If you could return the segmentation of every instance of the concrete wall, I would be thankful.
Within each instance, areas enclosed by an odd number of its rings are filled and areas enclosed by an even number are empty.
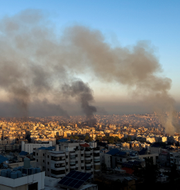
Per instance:
[[[17,187],[9,187],[4,185],[0,185],[0,190],[28,190],[28,185],[24,185]]]
[[[9,178],[0,176],[0,185],[5,188],[5,187],[9,187],[11,189],[12,187],[12,189],[16,188],[19,189],[19,187],[22,188],[24,188],[20,186],[23,186],[32,183],[30,184],[38,182],[38,190],[40,190],[44,188],[44,182],[45,176],[45,172],[41,172],[36,174],[25,176],[26,177],[22,177],[15,179]],[[8,188],[6,189],[8,190]]]

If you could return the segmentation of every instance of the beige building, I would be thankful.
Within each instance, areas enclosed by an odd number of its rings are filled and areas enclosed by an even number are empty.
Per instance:
[[[46,176],[58,178],[62,178],[72,170],[76,170],[88,173],[92,173],[93,174],[100,171],[100,152],[99,148],[92,148],[86,143],[82,144],[78,143],[66,142],[62,142],[64,143],[60,143],[60,145],[56,145],[56,150],[48,150],[48,148],[42,148],[34,150],[34,156],[36,160],[37,164],[37,166],[41,167],[43,171],[45,171]]]

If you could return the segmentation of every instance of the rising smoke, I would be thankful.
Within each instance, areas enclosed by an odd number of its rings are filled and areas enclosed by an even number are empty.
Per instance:
[[[97,111],[96,107],[88,104],[94,100],[92,93],[92,91],[89,86],[82,81],[78,80],[79,81],[74,81],[70,84],[65,84],[62,86],[62,90],[64,94],[64,95],[74,97],[76,97],[79,102],[80,102],[81,106],[81,107],[87,118],[87,120],[90,120],[92,124],[95,123],[96,123],[96,121],[93,114],[94,113]]]
[[[28,115],[28,107],[35,102],[41,102],[46,101],[47,111],[50,106],[51,111],[59,109],[59,114],[67,115],[67,113],[60,105],[60,101],[63,97],[63,92],[68,91],[71,97],[75,97],[79,101],[84,112],[88,117],[93,118],[93,113],[96,112],[96,107],[88,105],[93,99],[90,87],[81,81],[76,81],[71,83],[72,79],[80,74],[88,73],[96,79],[105,83],[110,82],[117,82],[126,86],[132,90],[132,95],[143,98],[147,101],[151,101],[155,109],[158,109],[161,116],[167,112],[167,117],[162,119],[164,125],[168,134],[173,134],[176,130],[174,123],[173,125],[174,115],[174,100],[169,96],[168,92],[171,86],[171,79],[159,76],[162,70],[152,47],[147,43],[142,41],[133,47],[129,48],[123,47],[117,47],[113,48],[106,42],[104,37],[100,31],[81,26],[75,26],[66,28],[62,36],[58,36],[52,24],[45,18],[41,12],[33,10],[27,10],[12,17],[5,17],[0,22],[0,67],[1,71],[0,78],[0,90],[6,93],[10,101],[15,102],[18,108],[24,115]]]

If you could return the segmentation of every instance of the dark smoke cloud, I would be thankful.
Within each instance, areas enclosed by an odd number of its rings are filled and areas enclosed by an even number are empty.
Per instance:
[[[0,87],[7,95],[11,102],[15,102],[22,114],[28,115],[29,105],[33,105],[37,100],[43,104],[43,100],[46,99],[46,110],[61,110],[60,113],[65,113],[64,109],[59,105],[63,96],[61,90],[65,83],[77,95],[71,94],[72,97],[77,97],[80,101],[85,114],[90,117],[96,111],[95,107],[89,105],[89,101],[93,100],[92,94],[87,94],[87,98],[82,98],[81,89],[83,93],[88,89],[80,83],[77,83],[78,91],[73,88],[71,82],[74,77],[77,78],[79,74],[88,74],[105,83],[110,82],[116,82],[125,85],[132,90],[131,96],[141,98],[145,101],[151,102],[155,109],[160,110],[158,113],[162,116],[167,112],[166,117],[163,117],[164,125],[168,133],[173,134],[176,130],[178,126],[173,124],[173,119],[175,122],[174,111],[174,100],[170,97],[168,92],[171,86],[171,79],[160,76],[162,69],[154,53],[153,47],[146,42],[141,41],[131,48],[123,47],[117,47],[113,48],[106,42],[104,37],[100,31],[81,26],[75,26],[66,28],[62,36],[58,36],[55,32],[53,25],[44,16],[40,11],[31,10],[27,10],[12,17],[5,17],[0,22]]]
[[[130,49],[126,48],[119,47],[113,48],[108,44],[106,43],[104,38],[100,31],[96,31],[82,26],[75,26],[67,29],[65,33],[64,39],[68,41],[68,48],[71,48],[73,53],[75,53],[82,57],[81,62],[78,62],[78,68],[81,68],[79,72],[84,72],[88,69],[99,79],[104,82],[117,82],[125,85],[132,90],[131,95],[135,98],[139,97],[147,101],[150,101],[152,106],[157,110],[161,109],[162,110],[159,114],[163,120],[163,124],[169,134],[173,134],[177,128],[173,124],[175,118],[173,117],[174,107],[174,100],[168,93],[171,86],[171,79],[166,77],[162,77],[158,74],[163,71],[155,55],[152,47],[146,42],[141,41],[136,45]],[[167,111],[168,112],[167,117],[163,117]],[[76,69],[74,66],[72,69]]]
[[[79,81],[74,81],[70,84],[66,84],[62,86],[62,90],[64,94],[64,95],[74,97],[76,97],[79,102],[80,102],[81,106],[81,107],[87,118],[87,119],[92,121],[92,119],[94,123],[95,121],[93,114],[98,111],[97,110],[95,106],[92,106],[88,104],[94,100],[92,93],[92,91],[89,86],[82,81],[78,80]]]
[[[37,100],[39,101],[34,101],[29,107],[29,114],[35,116],[39,117],[52,116],[57,116],[61,115],[66,117],[69,118],[69,116],[66,110],[65,110],[59,105],[54,103],[50,103],[46,99],[42,101]]]

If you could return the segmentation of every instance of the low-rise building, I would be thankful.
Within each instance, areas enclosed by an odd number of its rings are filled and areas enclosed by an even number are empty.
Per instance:
[[[24,166],[22,167],[14,168],[12,171],[11,169],[1,170],[0,183],[0,190],[32,190],[30,189],[36,190],[40,190],[44,189],[44,184],[45,172],[41,172],[40,168],[32,168],[30,164],[30,160],[27,158],[26,157],[24,164]]]

